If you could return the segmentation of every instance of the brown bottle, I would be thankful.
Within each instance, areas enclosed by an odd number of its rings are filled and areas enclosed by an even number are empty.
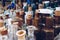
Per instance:
[[[53,27],[53,18],[51,17],[46,17],[46,27],[51,28]]]
[[[33,20],[33,25],[37,27],[38,27],[39,22],[39,18],[37,17],[36,16]]]
[[[19,17],[23,19],[24,19],[25,15],[24,10],[22,8],[21,11],[19,13]]]
[[[58,11],[55,10],[55,23],[56,25],[60,24],[60,11],[56,10]]]
[[[22,26],[24,21],[22,20],[24,19],[20,18],[18,20],[18,26],[21,27]]]
[[[16,17],[19,17],[19,12],[16,12]]]
[[[28,15],[26,19],[27,26],[28,25],[32,25],[32,15]]]

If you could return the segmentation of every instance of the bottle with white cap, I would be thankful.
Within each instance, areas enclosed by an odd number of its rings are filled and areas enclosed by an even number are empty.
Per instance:
[[[13,40],[17,40],[16,32],[18,31],[19,25],[18,27],[18,22],[13,22],[13,27],[12,25],[13,29],[12,31],[13,33]]]
[[[35,40],[34,35],[34,30],[39,30],[34,26],[27,26],[28,34],[28,39],[31,40]]]

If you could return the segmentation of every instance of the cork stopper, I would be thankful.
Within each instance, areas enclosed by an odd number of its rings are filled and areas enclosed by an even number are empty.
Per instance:
[[[28,8],[28,11],[32,11],[32,7],[30,5]]]
[[[22,9],[19,13],[20,15],[24,15],[24,10]]]
[[[32,14],[28,14],[30,15],[27,15],[27,19],[31,19],[32,18]]]

